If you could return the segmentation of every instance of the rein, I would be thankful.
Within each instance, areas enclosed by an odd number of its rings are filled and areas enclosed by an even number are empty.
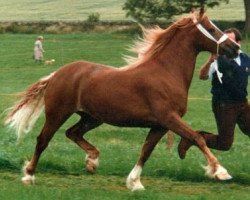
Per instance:
[[[216,55],[218,56],[219,54],[219,45],[228,39],[228,36],[227,35],[223,33],[223,35],[218,39],[220,40],[216,40],[202,25],[196,20],[198,19],[193,19],[193,21],[196,26],[201,33],[202,33],[208,38],[216,43],[217,45]],[[219,61],[215,60],[215,69],[218,79],[222,85],[222,79],[221,79],[223,75],[219,70],[218,67],[218,62]],[[215,28],[221,32],[219,28],[217,28],[217,27],[211,20],[210,22]]]

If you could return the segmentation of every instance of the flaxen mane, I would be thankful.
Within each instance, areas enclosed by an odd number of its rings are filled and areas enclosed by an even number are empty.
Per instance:
[[[166,29],[163,29],[158,26],[153,27],[155,28],[146,29],[145,27],[141,26],[143,33],[143,38],[139,38],[130,49],[133,53],[136,53],[137,57],[126,56],[125,59],[127,61],[128,65],[138,65],[153,57],[154,57],[164,48],[165,48],[174,36],[178,29],[182,28],[186,28],[190,26],[194,25],[191,17],[187,17],[181,19],[174,23]]]

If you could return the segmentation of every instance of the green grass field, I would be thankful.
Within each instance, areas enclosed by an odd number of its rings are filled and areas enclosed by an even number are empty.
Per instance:
[[[249,199],[250,179],[250,168],[248,160],[250,151],[249,139],[236,129],[235,141],[231,150],[227,152],[213,151],[221,162],[230,172],[234,179],[228,182],[219,182],[206,178],[201,165],[206,163],[201,153],[196,148],[192,148],[183,162],[178,157],[176,148],[179,137],[175,137],[175,145],[172,153],[166,151],[166,138],[159,143],[143,170],[141,180],[147,191],[131,193],[125,186],[126,177],[136,162],[148,130],[137,128],[120,128],[104,125],[87,134],[86,138],[100,149],[101,155],[100,166],[95,175],[91,175],[86,172],[84,162],[85,154],[74,144],[64,136],[64,131],[76,122],[78,117],[74,116],[62,126],[53,139],[40,160],[36,175],[37,181],[34,186],[23,186],[20,180],[22,176],[21,169],[24,161],[30,158],[34,150],[36,139],[44,121],[43,115],[38,121],[31,133],[25,137],[21,144],[17,144],[15,135],[7,130],[2,123],[0,125],[1,138],[0,143],[0,199],[7,200],[40,199],[44,200],[55,199],[153,199],[195,199],[199,200],[212,199]],[[44,35],[45,59],[55,58],[56,62],[53,66],[36,65],[31,58],[35,35],[17,34],[0,34],[1,43],[0,54],[0,114],[16,101],[15,93],[22,91],[30,84],[54,71],[66,63],[81,59],[107,64],[117,67],[126,64],[121,58],[123,54],[127,54],[126,48],[134,38],[128,35],[115,33],[86,33],[82,34],[72,34]],[[216,132],[216,128],[210,106],[210,82],[197,80],[199,67],[205,60],[208,54],[202,53],[198,58],[189,97],[188,111],[185,120],[195,129],[202,129]],[[243,50],[250,53],[249,48],[250,42],[246,41],[242,45]],[[1,114],[1,122],[5,116]]]
[[[17,21],[22,20],[26,21],[41,20],[72,20],[76,21],[81,20],[86,20],[89,14],[99,12],[102,20],[126,20],[126,14],[122,7],[125,1],[126,0],[94,0],[90,1],[82,0],[55,0],[51,1],[45,0],[35,0],[37,1],[25,0],[20,1],[18,0],[9,0],[11,1],[0,0],[0,21]],[[224,3],[214,9],[208,9],[208,12],[212,19],[223,20],[245,20],[243,0],[230,0],[228,5]]]

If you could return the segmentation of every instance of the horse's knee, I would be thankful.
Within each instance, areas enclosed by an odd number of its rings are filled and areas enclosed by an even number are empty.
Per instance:
[[[86,132],[87,128],[88,130],[88,125],[84,124],[84,126],[82,123],[78,122],[77,124],[68,129],[65,133],[66,137],[70,139],[75,142],[81,138],[84,132]]]
[[[68,129],[65,133],[66,137],[75,142],[77,141],[79,136],[78,137],[77,131],[76,131],[72,128],[73,129]]]
[[[203,136],[199,134],[196,136],[195,135],[194,142],[197,143],[195,144],[201,148],[208,146],[207,145],[205,140]]]
[[[217,139],[216,144],[217,142],[217,149],[223,151],[228,151],[231,147],[233,143],[233,137],[222,137],[218,136]]]
[[[224,151],[228,151],[231,147],[232,146],[232,142],[222,142],[217,144],[218,148],[218,150]]]

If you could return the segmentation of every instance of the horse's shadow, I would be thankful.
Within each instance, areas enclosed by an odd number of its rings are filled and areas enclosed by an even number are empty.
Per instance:
[[[211,179],[202,174],[198,171],[192,170],[187,170],[177,171],[177,172],[173,169],[169,170],[165,169],[160,169],[155,171],[151,175],[149,172],[144,175],[147,177],[156,178],[158,177],[163,178],[170,179],[174,181],[183,182],[204,183],[228,184],[232,184],[232,183],[240,185],[249,186],[250,184],[250,178],[248,175],[242,174],[237,174],[233,179],[226,181],[222,181]],[[67,170],[67,168],[59,164],[55,164],[50,162],[42,162],[40,167],[39,168],[40,172],[53,173],[67,175],[75,175],[79,176],[82,175],[86,175],[90,174],[84,169],[84,166],[82,166],[82,170],[76,170],[76,172],[74,172]],[[97,170],[97,174],[100,175],[105,176],[109,176],[126,177],[128,174],[125,172],[119,172],[113,171],[107,172],[105,169],[104,171],[100,169],[101,170]],[[143,179],[143,175],[141,178]]]
[[[7,159],[1,158],[0,156],[0,169],[3,170],[16,172],[21,170],[20,169],[16,164],[14,164]]]
[[[148,173],[150,172],[144,174],[145,177],[156,178],[162,178],[171,179],[172,181],[185,182],[201,183],[232,184],[236,184],[240,185],[249,186],[250,184],[250,177],[247,175],[243,174],[239,174],[232,179],[227,181],[217,181],[213,179],[210,179],[205,176],[200,174],[199,172],[186,170],[176,172],[175,170],[157,169],[159,170],[155,170],[153,174]],[[74,173],[73,171],[68,169],[62,165],[53,163],[54,162],[43,161],[39,166],[38,170],[42,173],[48,173],[61,175],[68,176],[76,175],[74,176],[88,175],[87,171],[83,169],[81,170],[76,170]],[[6,159],[2,158],[0,158],[0,170],[2,171],[6,171],[16,173],[20,173],[22,166],[18,164],[15,164]],[[122,177],[127,175],[124,171],[121,175],[121,173],[111,172],[107,173],[105,169],[105,173],[101,170],[96,172],[98,173],[97,174],[104,176],[117,176]],[[143,180],[143,175],[142,178]]]
[[[177,171],[172,170],[168,170],[160,169],[162,170],[157,170],[153,176],[160,177],[165,177],[172,180],[177,181],[184,182],[203,183],[215,183],[228,184],[232,184],[232,183],[240,185],[249,186],[250,184],[250,176],[245,174],[238,174],[234,176],[231,180],[223,181],[212,179],[211,179],[204,175],[199,173],[200,172],[186,170],[175,172]]]

